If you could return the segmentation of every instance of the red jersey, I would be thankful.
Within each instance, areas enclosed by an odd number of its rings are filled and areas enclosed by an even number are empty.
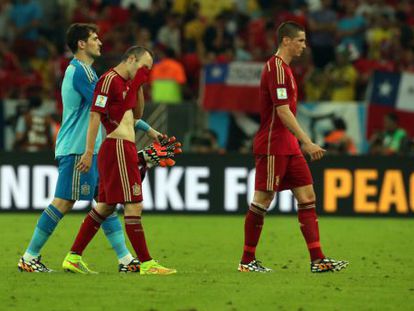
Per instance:
[[[277,107],[283,105],[288,105],[293,114],[296,115],[297,97],[297,86],[293,75],[291,69],[280,57],[273,55],[266,63],[262,72],[260,88],[260,106],[261,122],[260,127],[255,137],[253,150],[254,154],[269,155],[288,155],[301,153],[300,147],[296,138],[281,121],[277,113]]]
[[[91,107],[91,111],[102,113],[101,121],[105,128],[107,133],[108,134],[115,130],[119,125],[126,111],[134,108],[136,104],[136,101],[126,100],[126,96],[129,90],[129,81],[123,78],[116,72],[112,69],[101,76],[96,85],[94,93],[93,103]]]

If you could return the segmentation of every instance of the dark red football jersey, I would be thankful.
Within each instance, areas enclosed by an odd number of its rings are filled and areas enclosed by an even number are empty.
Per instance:
[[[296,138],[286,127],[280,119],[277,113],[277,107],[283,105],[288,105],[293,114],[296,115],[297,97],[297,86],[293,75],[291,69],[280,57],[273,55],[266,63],[262,72],[260,88],[260,112],[261,118],[260,127],[255,137],[253,150],[254,154],[271,155],[288,155],[301,153],[300,147]]]
[[[137,101],[129,101],[125,100],[129,89],[129,81],[121,77],[118,73],[111,69],[100,77],[95,88],[93,102],[91,110],[102,114],[101,121],[105,128],[107,133],[108,134],[115,130],[121,122],[123,116],[126,111],[135,107]]]

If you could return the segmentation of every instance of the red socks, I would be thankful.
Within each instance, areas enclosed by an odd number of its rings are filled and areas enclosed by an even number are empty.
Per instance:
[[[243,255],[241,261],[243,263],[248,263],[255,259],[255,253],[256,247],[258,243],[262,229],[264,221],[264,217],[266,213],[266,208],[260,207],[256,204],[252,203],[246,215],[245,220],[245,224],[244,229],[245,237]]]
[[[310,255],[312,261],[325,258],[324,254],[322,252],[320,242],[319,234],[318,221],[315,209],[315,202],[310,202],[306,203],[298,204],[298,218],[301,228],[302,233],[305,239]]]
[[[95,235],[96,234],[105,218],[101,215],[93,208],[88,214],[84,220],[81,226],[77,236],[71,249],[71,252],[81,255],[86,247]]]
[[[141,216],[125,216],[124,218],[125,222],[125,226],[128,237],[137,255],[140,262],[144,262],[152,259],[148,251],[147,247],[143,228],[141,222]]]

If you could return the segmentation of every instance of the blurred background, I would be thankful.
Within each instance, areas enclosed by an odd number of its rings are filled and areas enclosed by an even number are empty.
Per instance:
[[[52,197],[57,171],[46,169],[54,166],[53,157],[54,142],[60,125],[62,110],[60,88],[65,70],[72,56],[65,44],[65,33],[68,26],[75,22],[97,23],[104,53],[94,64],[98,76],[117,63],[121,54],[131,45],[141,45],[155,51],[155,63],[146,92],[145,120],[156,129],[178,137],[184,144],[185,155],[178,160],[178,166],[169,171],[156,170],[148,180],[149,209],[177,211],[190,210],[198,211],[237,212],[244,206],[252,192],[252,142],[259,125],[258,87],[263,64],[276,50],[276,28],[281,22],[292,20],[306,27],[308,48],[302,57],[291,63],[299,89],[298,120],[313,140],[328,150],[328,159],[312,166],[322,212],[369,213],[414,215],[414,179],[412,173],[412,158],[414,151],[414,2],[407,0],[279,0],[202,0],[1,0],[0,5],[0,172],[1,210],[42,208],[42,204]],[[137,144],[142,147],[150,142],[141,132],[137,137]],[[294,207],[286,207],[278,201],[276,210],[290,212]],[[163,182],[178,191],[161,193]],[[194,172],[193,167],[206,168]],[[235,166],[241,170],[228,171]],[[287,204],[291,197],[281,200]]]

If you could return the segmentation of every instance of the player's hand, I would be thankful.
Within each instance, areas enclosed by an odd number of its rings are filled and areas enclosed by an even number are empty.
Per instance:
[[[93,154],[89,153],[90,152],[85,152],[82,156],[77,165],[76,164],[76,169],[82,173],[84,173],[88,172],[91,167]]]
[[[142,67],[138,69],[133,80],[133,84],[137,86],[138,88],[142,85],[148,82],[151,70],[146,66],[142,66]]]
[[[166,136],[165,134],[161,134],[161,133],[157,131],[152,128],[150,128],[146,134],[146,135],[156,142],[160,143],[160,139],[161,139],[165,136]]]
[[[155,142],[148,146],[138,152],[140,159],[145,162],[147,167],[151,167],[156,166],[166,167],[175,165],[175,160],[173,160],[174,156],[178,154],[182,153],[181,144],[174,136],[170,137],[164,134],[159,142]]]
[[[313,143],[307,143],[302,145],[302,149],[305,153],[309,155],[311,159],[311,161],[320,160],[324,155],[326,151],[326,150],[322,148],[318,145]]]

